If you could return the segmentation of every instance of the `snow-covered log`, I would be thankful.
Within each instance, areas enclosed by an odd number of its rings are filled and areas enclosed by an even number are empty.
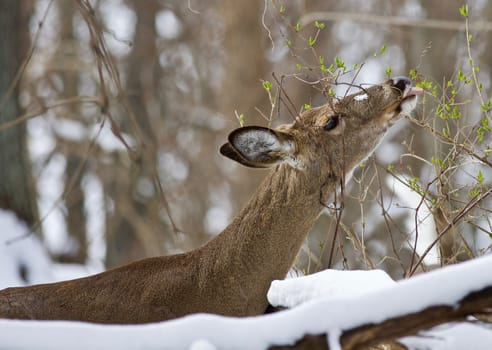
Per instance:
[[[459,321],[464,321],[469,317],[485,313],[489,314],[492,310],[492,285],[479,291],[471,292],[454,305],[438,305],[429,307],[421,311],[409,314],[393,317],[384,321],[379,323],[363,325],[349,329],[343,331],[340,337],[340,344],[343,349],[348,350],[367,349],[371,346],[375,346],[383,344],[385,349],[407,349],[404,345],[397,342],[398,338],[410,336],[433,327],[447,323]],[[289,346],[274,346],[269,349],[275,350],[286,349],[330,349],[326,340],[330,338],[331,334],[322,334],[317,336],[311,335],[305,335],[293,345]],[[483,340],[486,342],[481,344],[487,346],[492,346],[492,331],[489,331],[490,335]],[[472,345],[476,340],[470,339]],[[331,348],[338,348],[337,344]],[[441,340],[445,342],[446,338]],[[412,343],[410,340],[410,348]]]

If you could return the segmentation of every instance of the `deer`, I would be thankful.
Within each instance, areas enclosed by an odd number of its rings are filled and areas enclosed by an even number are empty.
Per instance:
[[[47,284],[8,288],[0,291],[0,318],[40,320],[73,320],[98,323],[129,324],[159,322],[197,313],[207,313],[237,317],[262,315],[268,307],[267,292],[272,281],[285,278],[314,222],[356,166],[370,156],[390,126],[413,110],[417,103],[417,96],[424,92],[421,88],[414,87],[407,77],[396,77],[344,97],[331,99],[327,104],[304,111],[291,123],[272,128],[257,126],[246,126],[233,130],[220,150],[222,155],[247,167],[258,168],[270,168],[270,171],[244,208],[222,232],[199,248],[181,254],[147,258],[88,277]]]

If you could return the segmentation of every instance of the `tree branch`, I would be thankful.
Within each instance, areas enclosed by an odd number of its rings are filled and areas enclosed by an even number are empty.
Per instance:
[[[311,12],[301,17],[299,21],[302,27],[315,21],[335,21],[348,20],[361,23],[367,23],[371,24],[393,26],[416,27],[442,30],[465,31],[466,29],[465,22],[461,21],[457,21],[430,19],[411,18],[396,16],[391,17],[372,14],[341,12]],[[474,20],[474,23],[469,23],[469,29],[475,31],[492,31],[492,22],[488,21]]]

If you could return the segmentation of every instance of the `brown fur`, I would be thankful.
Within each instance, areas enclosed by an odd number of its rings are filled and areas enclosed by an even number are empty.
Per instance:
[[[167,320],[194,313],[203,312],[234,316],[258,315],[263,313],[267,306],[266,294],[272,280],[284,278],[310,229],[325,204],[350,171],[372,152],[388,127],[397,116],[402,94],[390,81],[369,88],[359,94],[368,93],[368,99],[356,101],[352,95],[305,112],[293,124],[281,126],[274,131],[252,127],[235,130],[222,150],[224,155],[247,166],[273,168],[246,206],[225,230],[202,247],[188,253],[146,259],[89,277],[56,283],[17,288],[10,288],[0,291],[0,318],[78,320],[103,323],[140,323]],[[257,147],[263,152],[258,159],[247,154],[242,136],[255,138],[257,133],[263,135],[267,134],[277,139],[280,146],[275,149]],[[339,115],[339,125],[328,132],[322,127],[335,115]]]

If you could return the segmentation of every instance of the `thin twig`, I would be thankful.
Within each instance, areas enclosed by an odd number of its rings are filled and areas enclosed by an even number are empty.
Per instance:
[[[67,197],[69,193],[71,193],[77,182],[80,177],[89,157],[93,150],[96,144],[96,142],[104,126],[105,120],[103,119],[96,134],[94,136],[89,144],[88,148],[86,152],[84,152],[85,156],[78,165],[74,173],[64,191],[51,205],[47,212],[33,225],[30,227],[30,231],[24,234],[6,241],[5,244],[9,245],[15,243],[24,239],[28,237],[34,233],[41,225],[53,211],[63,203]]]
[[[474,158],[487,165],[492,168],[492,162],[488,160],[486,156],[481,156],[477,154],[463,143],[459,143],[452,139],[444,135],[440,132],[430,125],[420,121],[408,115],[404,116],[413,123],[430,131],[433,135],[437,137],[446,143],[453,145],[457,148],[461,149]]]
[[[283,86],[284,77],[282,74],[280,82],[274,72],[272,72],[272,76],[276,82],[280,90],[283,94],[287,100],[289,104],[285,103],[283,99],[281,98],[281,94],[279,94],[279,97],[280,101],[284,102],[284,105],[294,120],[298,117],[298,114],[297,114],[295,105],[285,90]]]
[[[114,83],[118,91],[118,95],[127,112],[136,137],[141,147],[140,151],[149,167],[156,188],[172,228],[173,232],[175,241],[179,232],[184,232],[179,229],[174,220],[171,211],[169,203],[167,199],[160,180],[156,165],[146,146],[144,136],[129,102],[120,78],[119,73],[109,52],[103,37],[94,16],[94,11],[88,0],[77,0],[82,16],[86,22],[90,32],[96,60],[102,64]],[[113,132],[117,136],[119,130],[115,122]],[[129,148],[127,148],[131,156],[136,156],[135,152]],[[110,118],[110,110],[104,110],[105,114]],[[101,80],[101,85],[106,84]],[[100,79],[104,79],[101,73]],[[119,140],[124,140],[121,136]]]
[[[270,0],[264,0],[264,8],[261,19],[262,24],[263,28],[267,31],[268,35],[268,39],[269,38],[272,45],[271,51],[272,50],[273,52],[275,48],[275,44],[270,30],[266,24],[265,21],[265,19],[268,7],[268,1]]]
[[[405,267],[402,259],[398,253],[393,235],[392,234],[389,219],[389,215],[387,210],[384,205],[383,187],[380,174],[376,166],[377,179],[379,188],[379,194],[380,206],[382,211],[382,215],[384,219],[387,234],[390,240],[393,253],[395,255],[396,259],[399,263],[403,272],[405,272]],[[391,200],[389,206],[387,207],[391,207]]]
[[[443,230],[439,233],[435,239],[426,249],[414,267],[410,271],[409,276],[412,276],[416,271],[418,267],[422,263],[424,259],[430,251],[437,243],[443,236],[448,231],[454,226],[470,211],[481,201],[488,197],[492,192],[492,188],[489,188],[487,191],[475,197],[463,208]]]
[[[189,11],[195,14],[198,14],[199,16],[200,12],[192,8],[191,4],[191,0],[188,0],[188,5],[187,7]]]
[[[20,116],[15,119],[0,125],[0,132],[6,129],[13,127],[18,124],[25,122],[28,120],[43,114],[49,110],[55,108],[68,105],[84,103],[92,103],[98,105],[101,103],[100,98],[95,96],[75,96],[68,98],[59,100],[49,104],[40,107],[33,111],[31,111]]]

